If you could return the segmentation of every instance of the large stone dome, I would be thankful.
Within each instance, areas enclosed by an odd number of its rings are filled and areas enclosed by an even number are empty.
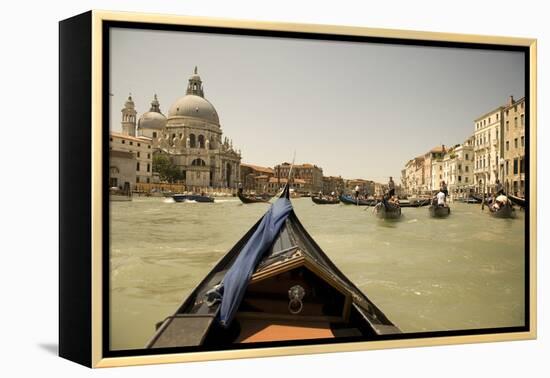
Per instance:
[[[219,125],[219,117],[213,105],[204,98],[198,95],[188,94],[178,100],[169,108],[168,117],[175,117],[180,116],[197,118]]]

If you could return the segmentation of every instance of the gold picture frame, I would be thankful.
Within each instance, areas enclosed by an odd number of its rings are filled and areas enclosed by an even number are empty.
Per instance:
[[[104,183],[105,157],[104,135],[105,130],[103,109],[105,102],[104,57],[105,27],[111,22],[172,27],[182,26],[207,27],[231,30],[260,30],[266,32],[288,32],[292,33],[377,38],[388,43],[396,39],[420,43],[435,42],[445,44],[460,44],[522,47],[528,51],[528,82],[529,168],[529,207],[536,210],[537,200],[537,138],[537,39],[427,32],[326,25],[281,23],[136,13],[116,12],[94,10],[60,23],[60,173],[61,187],[68,178],[71,167],[68,161],[71,153],[86,154],[90,167],[82,170],[80,184],[88,195],[82,205],[87,223],[75,223],[70,214],[69,202],[80,199],[62,191],[60,205],[60,356],[93,368],[152,364],[275,356],[427,346],[535,339],[537,335],[536,270],[537,224],[536,211],[529,211],[528,260],[528,329],[520,332],[442,336],[388,340],[224,350],[143,355],[105,356],[104,347],[105,314],[103,305],[106,293],[104,285],[105,234],[104,215],[105,187]],[[76,110],[80,120],[90,124],[79,131],[70,131],[69,118]],[[76,137],[84,144],[89,146],[89,150],[75,150],[68,146],[68,139]],[[81,64],[82,71],[69,66],[72,61]],[[76,84],[79,92],[87,96],[73,96]],[[80,342],[89,346],[76,351]],[[84,77],[89,68],[89,77]]]

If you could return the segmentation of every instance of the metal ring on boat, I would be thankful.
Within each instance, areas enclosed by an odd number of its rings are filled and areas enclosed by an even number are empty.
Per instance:
[[[297,299],[293,299],[289,301],[289,303],[288,308],[290,313],[293,314],[298,314],[302,311],[303,307],[303,303],[301,300]]]
[[[303,308],[303,304],[302,300],[305,295],[305,289],[299,285],[295,285],[288,290],[289,300],[288,309],[291,314],[299,314]]]

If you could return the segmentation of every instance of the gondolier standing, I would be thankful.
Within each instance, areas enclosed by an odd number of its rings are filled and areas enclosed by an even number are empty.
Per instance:
[[[445,181],[443,181],[441,182],[440,191],[443,192],[445,195],[446,198],[448,196],[448,192],[447,185]]]
[[[355,190],[355,198],[358,199],[359,197],[359,192],[360,188],[359,185],[356,185],[354,192]]]
[[[504,194],[503,186],[497,178],[496,183],[496,193],[497,195]]]
[[[388,193],[388,197],[390,198],[395,195],[395,185],[392,177],[390,176],[388,184],[388,188],[389,192]]]

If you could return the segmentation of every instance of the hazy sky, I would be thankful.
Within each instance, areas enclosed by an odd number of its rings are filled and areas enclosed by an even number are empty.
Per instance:
[[[224,135],[232,139],[235,147],[242,150],[243,162],[270,167],[284,161],[291,161],[295,150],[297,163],[310,162],[322,167],[325,175],[341,175],[346,178],[366,178],[385,183],[390,175],[398,179],[405,162],[439,144],[452,145],[463,142],[473,131],[473,119],[505,103],[509,95],[519,98],[524,96],[524,53],[483,50],[406,46],[174,32],[111,29],[111,78],[112,130],[120,130],[121,109],[130,91],[139,115],[149,110],[153,94],[157,93],[164,115],[175,100],[185,95],[188,79],[196,64],[203,82],[206,98],[216,107]]]

